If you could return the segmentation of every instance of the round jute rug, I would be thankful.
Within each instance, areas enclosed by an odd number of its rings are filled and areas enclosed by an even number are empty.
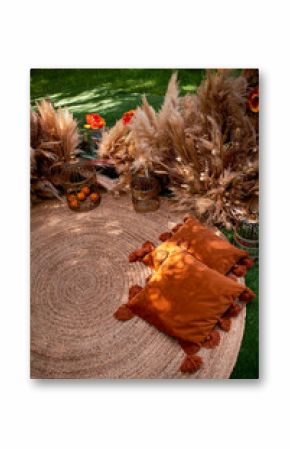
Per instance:
[[[173,214],[168,207],[167,200],[163,200],[159,210],[153,213],[135,214],[129,196],[115,199],[108,195],[103,195],[101,205],[96,209],[87,213],[72,213],[65,204],[53,201],[33,206],[31,212],[31,378],[188,378],[219,379],[228,378],[235,364],[243,334],[245,318],[245,307],[239,316],[233,320],[230,333],[221,332],[221,343],[216,349],[202,349],[200,353],[204,360],[204,367],[194,375],[183,374],[178,370],[184,354],[175,340],[163,334],[138,317],[126,322],[119,322],[113,318],[113,314],[120,304],[127,301],[129,287],[134,284],[143,284],[150,270],[140,263],[128,264],[128,254],[146,240],[151,240],[157,245],[159,234],[170,228],[181,219],[180,215]]]

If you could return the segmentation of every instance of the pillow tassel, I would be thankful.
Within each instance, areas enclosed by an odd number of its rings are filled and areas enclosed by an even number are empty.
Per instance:
[[[163,242],[164,242],[171,238],[173,234],[171,233],[173,232],[165,232],[161,234],[160,233],[159,240]]]
[[[242,307],[238,304],[232,304],[228,309],[224,315],[223,317],[230,318],[238,316],[238,315],[242,309]]]
[[[227,318],[221,318],[218,323],[219,326],[221,330],[226,331],[224,332],[229,332],[231,328],[231,320]]]
[[[129,320],[134,317],[134,314],[125,303],[117,309],[113,316],[114,316],[114,318],[120,321],[125,321]]]
[[[197,353],[200,349],[201,348],[201,344],[199,343],[194,343],[186,341],[179,340],[179,343],[181,347],[187,355],[193,355]]]
[[[145,241],[147,242],[144,242],[141,248],[137,248],[136,250],[129,254],[128,259],[129,263],[138,262],[138,261],[141,262],[145,256],[151,252],[155,249],[155,245],[150,241]]]
[[[194,373],[202,366],[203,362],[202,358],[200,356],[194,355],[187,355],[183,361],[180,367],[180,371],[184,373]]]
[[[247,271],[247,267],[244,265],[235,265],[232,270],[234,274],[238,277],[243,277],[245,276]]]
[[[239,300],[247,304],[252,301],[255,297],[256,296],[254,292],[247,288],[244,292],[240,295]]]
[[[129,301],[131,299],[139,293],[142,289],[142,287],[140,285],[136,284],[132,286],[129,289],[129,293],[128,297]]]
[[[220,341],[220,333],[217,331],[215,330],[210,332],[203,344],[203,347],[210,349],[215,347],[219,345]]]
[[[244,265],[248,268],[247,269],[253,268],[252,267],[254,264],[254,260],[249,257],[245,257],[240,260],[240,264],[243,265]]]
[[[154,269],[154,261],[152,256],[151,253],[147,253],[149,254],[146,254],[142,260],[142,263],[152,269]]]
[[[176,233],[183,225],[183,223],[178,223],[180,224],[176,224],[171,230],[172,233]]]

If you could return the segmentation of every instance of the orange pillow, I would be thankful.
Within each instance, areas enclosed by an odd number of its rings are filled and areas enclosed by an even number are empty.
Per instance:
[[[240,309],[236,302],[237,298],[248,302],[253,298],[254,294],[244,286],[209,268],[181,249],[171,252],[163,262],[158,271],[151,276],[144,289],[133,287],[127,304],[120,307],[114,317],[121,320],[126,320],[136,314],[163,332],[179,340],[183,348],[191,358],[186,360],[180,369],[184,371],[193,371],[199,368],[202,359],[192,357],[202,345],[206,347],[212,347],[219,343],[219,333],[213,330],[218,323],[223,330],[229,330],[228,318],[237,314]]]
[[[249,257],[248,253],[234,246],[224,239],[215,235],[213,231],[207,228],[194,218],[192,217],[186,219],[185,223],[181,225],[177,225],[175,233],[165,233],[160,236],[161,240],[166,240],[167,245],[176,244],[191,254],[197,259],[205,264],[209,267],[223,274],[227,274],[233,267],[236,272],[237,276],[241,276],[245,275],[246,271],[253,263]],[[161,250],[165,249],[163,243],[152,252],[153,260],[153,266],[155,255]],[[235,265],[240,264],[239,267]]]

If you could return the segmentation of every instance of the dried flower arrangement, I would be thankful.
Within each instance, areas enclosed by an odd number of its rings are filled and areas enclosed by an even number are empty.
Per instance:
[[[30,118],[30,122],[31,170],[31,196],[33,201],[36,197],[45,198],[49,198],[53,196],[59,197],[59,192],[50,178],[50,170],[53,164],[69,161],[74,155],[79,142],[79,135],[76,121],[67,109],[61,109],[55,110],[52,104],[49,100],[43,100],[37,104],[37,111],[31,111]]]
[[[206,78],[200,86],[196,94],[180,97],[176,73],[170,80],[161,110],[157,114],[145,98],[128,124],[120,120],[105,136],[101,145],[101,157],[109,157],[115,161],[117,169],[121,175],[121,187],[129,186],[132,173],[142,167],[155,172],[168,174],[176,208],[189,212],[193,212],[198,218],[211,224],[221,224],[230,229],[233,220],[239,217],[257,214],[259,164],[258,163],[258,134],[247,112],[247,98],[249,94],[249,86],[246,76],[232,77],[230,71],[223,70],[215,72],[208,71]]]

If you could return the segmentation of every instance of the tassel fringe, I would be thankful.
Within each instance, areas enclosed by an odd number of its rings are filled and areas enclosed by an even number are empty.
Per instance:
[[[219,326],[221,330],[226,331],[224,332],[229,332],[231,328],[231,323],[230,319],[225,318],[221,318],[218,323]]]
[[[197,343],[193,343],[185,341],[179,341],[179,343],[181,347],[187,355],[193,355],[197,353],[200,349],[201,348],[201,344]]]
[[[236,317],[241,312],[242,308],[239,304],[232,304],[229,308],[224,315],[224,317],[229,318]]]
[[[159,237],[159,240],[163,242],[167,241],[168,239],[172,237],[173,233],[172,235],[172,232],[166,232],[162,233]]]
[[[176,225],[171,229],[172,234],[173,233],[174,233],[178,231],[180,227],[181,228],[183,225],[183,223],[180,223]]]
[[[219,345],[220,341],[220,334],[219,332],[214,330],[215,331],[210,332],[210,333],[207,337],[204,343],[203,342],[203,347],[210,349],[215,347]]]
[[[142,247],[137,249],[131,253],[129,254],[128,259],[129,263],[138,262],[142,262],[142,261],[144,257],[155,249],[155,245],[151,242],[150,241],[146,241],[142,246]]]
[[[244,292],[240,295],[239,300],[245,303],[246,304],[250,303],[255,297],[256,296],[254,292],[247,288]]]
[[[187,355],[183,361],[180,367],[181,372],[186,373],[194,373],[199,369],[200,369],[203,363],[203,361],[201,357],[200,356],[192,355]]]
[[[129,300],[133,298],[135,296],[141,291],[142,291],[142,287],[141,286],[136,284],[136,285],[131,286],[129,290],[129,294],[128,298]]]
[[[134,315],[133,313],[126,304],[123,304],[117,309],[113,316],[114,316],[114,318],[120,321],[125,321],[129,320],[134,317]]]
[[[234,274],[238,277],[243,277],[245,276],[247,271],[247,267],[244,265],[237,265],[235,266],[234,266],[232,271],[233,271]]]

